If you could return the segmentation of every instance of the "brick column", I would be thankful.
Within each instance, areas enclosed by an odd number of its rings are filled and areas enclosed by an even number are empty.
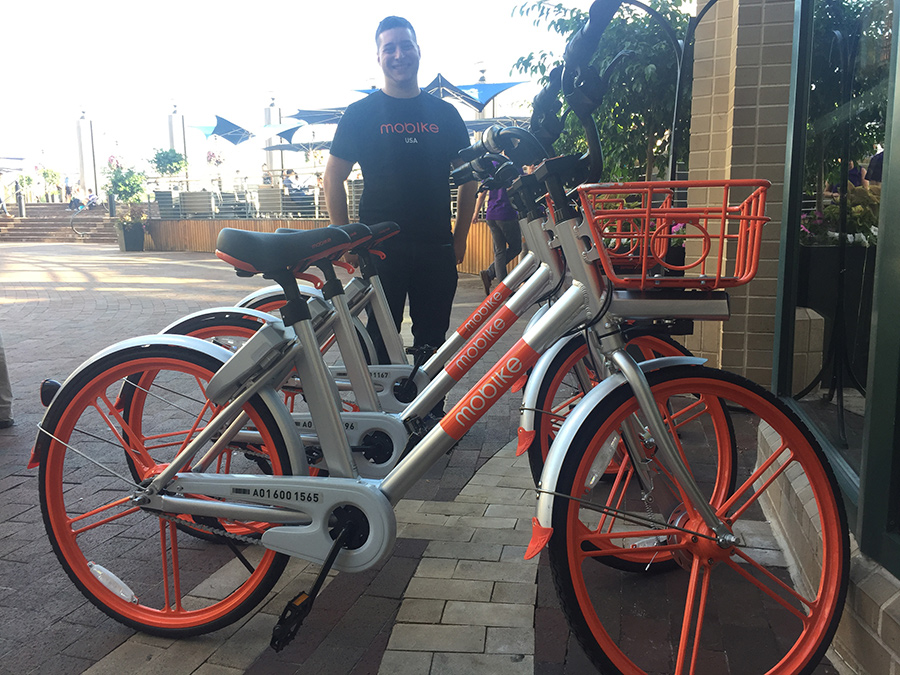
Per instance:
[[[763,385],[770,385],[772,369],[775,303],[788,112],[793,14],[793,0],[720,0],[698,26],[695,51],[690,162],[690,179],[764,178],[773,182],[768,194],[767,214],[772,220],[765,229],[759,271],[753,283],[731,290],[732,318],[726,323],[698,323],[694,334],[685,341],[686,347],[710,360],[711,364],[746,376]]]

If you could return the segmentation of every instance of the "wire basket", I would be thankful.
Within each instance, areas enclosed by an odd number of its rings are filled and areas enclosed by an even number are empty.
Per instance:
[[[759,261],[762,227],[769,219],[764,215],[766,191],[770,184],[767,180],[727,180],[723,181],[659,181],[586,185],[577,188],[605,276],[618,288],[646,290],[657,288],[693,288],[714,289],[732,287],[747,283],[755,276]],[[675,190],[688,189],[706,189],[710,206],[674,206]]]

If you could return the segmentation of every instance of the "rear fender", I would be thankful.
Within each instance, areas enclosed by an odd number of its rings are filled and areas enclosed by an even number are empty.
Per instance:
[[[139,353],[141,349],[157,345],[171,346],[189,351],[200,352],[223,364],[231,358],[232,352],[210,342],[191,337],[171,334],[136,337],[122,341],[104,349],[82,363],[64,382],[45,411],[38,429],[43,429],[47,425],[53,425],[62,416],[65,406],[63,402],[69,399],[69,395],[63,395],[69,388],[82,386],[82,373],[89,368],[96,366],[102,368],[103,361],[125,351],[134,351]],[[306,455],[295,429],[289,412],[285,407],[283,401],[276,391],[267,387],[258,394],[273,414],[276,425],[285,439],[294,472],[306,470]],[[39,430],[27,468],[37,468],[45,457],[51,438]]]

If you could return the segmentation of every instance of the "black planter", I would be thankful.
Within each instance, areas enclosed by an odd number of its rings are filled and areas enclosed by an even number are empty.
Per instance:
[[[126,251],[144,251],[144,232],[142,227],[136,227],[134,228],[123,229],[123,236],[125,248]]]
[[[864,385],[866,380],[873,295],[876,247],[847,246],[845,250],[843,299],[844,303],[844,318],[843,325],[847,355],[852,373],[858,381]],[[835,327],[839,274],[839,246],[800,246],[798,275],[799,279],[797,306],[812,308],[825,319],[825,335],[824,348],[828,350]],[[832,371],[830,364],[826,363],[823,380],[825,386],[830,382]]]

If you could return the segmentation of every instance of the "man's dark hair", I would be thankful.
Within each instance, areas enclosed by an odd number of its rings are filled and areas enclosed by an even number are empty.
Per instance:
[[[396,16],[388,16],[380,22],[376,30],[375,36],[376,44],[377,46],[379,36],[385,31],[396,28],[404,28],[409,29],[413,37],[414,41],[417,41],[415,30],[409,21],[404,18]]]

